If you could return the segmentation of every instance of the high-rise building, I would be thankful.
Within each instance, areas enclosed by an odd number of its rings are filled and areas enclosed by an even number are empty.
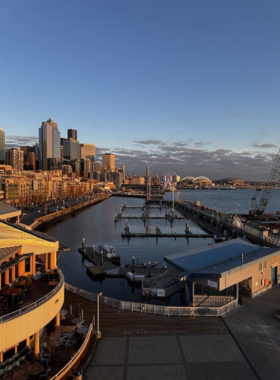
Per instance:
[[[76,140],[71,138],[67,139],[63,139],[63,153],[64,159],[73,160],[79,160],[81,157],[80,147],[80,143]]]
[[[68,129],[68,139],[72,139],[77,140],[77,130],[73,129]]]
[[[19,170],[23,170],[24,166],[24,155],[23,151],[19,150],[15,148],[11,148],[5,152],[5,161],[7,165],[11,165],[13,169]]]
[[[89,159],[92,163],[95,162],[95,158],[96,154],[95,145],[93,144],[86,144],[82,143],[84,144],[80,144],[81,154],[81,159]]]
[[[0,126],[0,164],[4,164],[5,162],[5,133]]]
[[[35,154],[34,152],[29,152],[27,156],[27,160],[26,162],[28,170],[32,170],[35,171],[36,167],[36,163]]]
[[[39,129],[39,144],[40,154],[39,165],[40,169],[44,170],[48,170],[54,167],[56,163],[60,161],[60,133],[57,124],[53,122],[51,118],[45,122],[42,122],[42,126]]]
[[[106,153],[102,155],[102,169],[111,171],[115,171],[115,155],[108,153]]]

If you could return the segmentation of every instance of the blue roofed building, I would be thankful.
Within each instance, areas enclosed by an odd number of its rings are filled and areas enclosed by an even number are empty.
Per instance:
[[[240,297],[254,297],[277,283],[279,275],[280,248],[266,248],[257,246],[245,240],[239,238],[224,242],[193,249],[186,251],[173,254],[163,257],[167,264],[167,270],[182,281],[185,281],[185,287],[187,298],[187,304],[195,306],[222,306],[236,300],[240,300]]]

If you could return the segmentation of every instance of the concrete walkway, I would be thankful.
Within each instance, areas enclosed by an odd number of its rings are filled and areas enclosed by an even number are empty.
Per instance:
[[[201,318],[196,318],[197,329],[194,328],[194,319],[185,318],[185,330],[176,330],[177,317],[173,317],[174,331],[161,331],[136,333],[127,331],[112,335],[107,333],[98,343],[83,375],[83,379],[116,380],[174,380],[178,379],[205,380],[269,380],[280,379],[280,322],[273,316],[280,307],[280,286],[278,285],[254,299],[249,299],[246,303],[230,313],[219,319],[220,329],[217,329],[217,318],[207,318],[209,328],[199,329]],[[191,321],[192,328],[188,330]]]

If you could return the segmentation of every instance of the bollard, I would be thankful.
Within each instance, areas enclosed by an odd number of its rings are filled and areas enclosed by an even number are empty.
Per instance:
[[[147,277],[150,278],[151,276],[151,262],[148,262],[148,272]]]
[[[135,271],[135,258],[136,257],[132,256],[132,273],[136,272]]]

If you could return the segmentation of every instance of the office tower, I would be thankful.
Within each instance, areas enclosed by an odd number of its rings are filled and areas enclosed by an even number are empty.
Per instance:
[[[6,165],[11,165],[13,169],[19,170],[23,170],[24,166],[24,155],[23,151],[19,150],[15,148],[10,148],[12,149],[7,150],[5,154],[5,159]]]
[[[77,140],[77,130],[73,129],[68,129],[68,139],[72,139]]]
[[[60,133],[57,124],[50,119],[45,122],[42,122],[42,126],[39,129],[39,144],[40,154],[39,165],[40,169],[45,170],[50,170],[50,168],[56,166],[60,159]]]
[[[29,152],[27,156],[27,160],[26,162],[27,166],[27,170],[31,170],[35,171],[36,169],[36,164],[35,153],[33,152]]]
[[[5,133],[0,126],[0,164],[4,164],[5,162]]]
[[[80,147],[80,143],[76,140],[71,138],[67,139],[63,139],[63,155],[64,159],[73,160],[79,160],[81,157]]]
[[[81,154],[81,159],[89,159],[93,164],[95,161],[95,157],[96,153],[95,146],[94,144],[80,144]]]
[[[102,169],[111,171],[115,171],[115,155],[108,153],[106,153],[102,155]]]

